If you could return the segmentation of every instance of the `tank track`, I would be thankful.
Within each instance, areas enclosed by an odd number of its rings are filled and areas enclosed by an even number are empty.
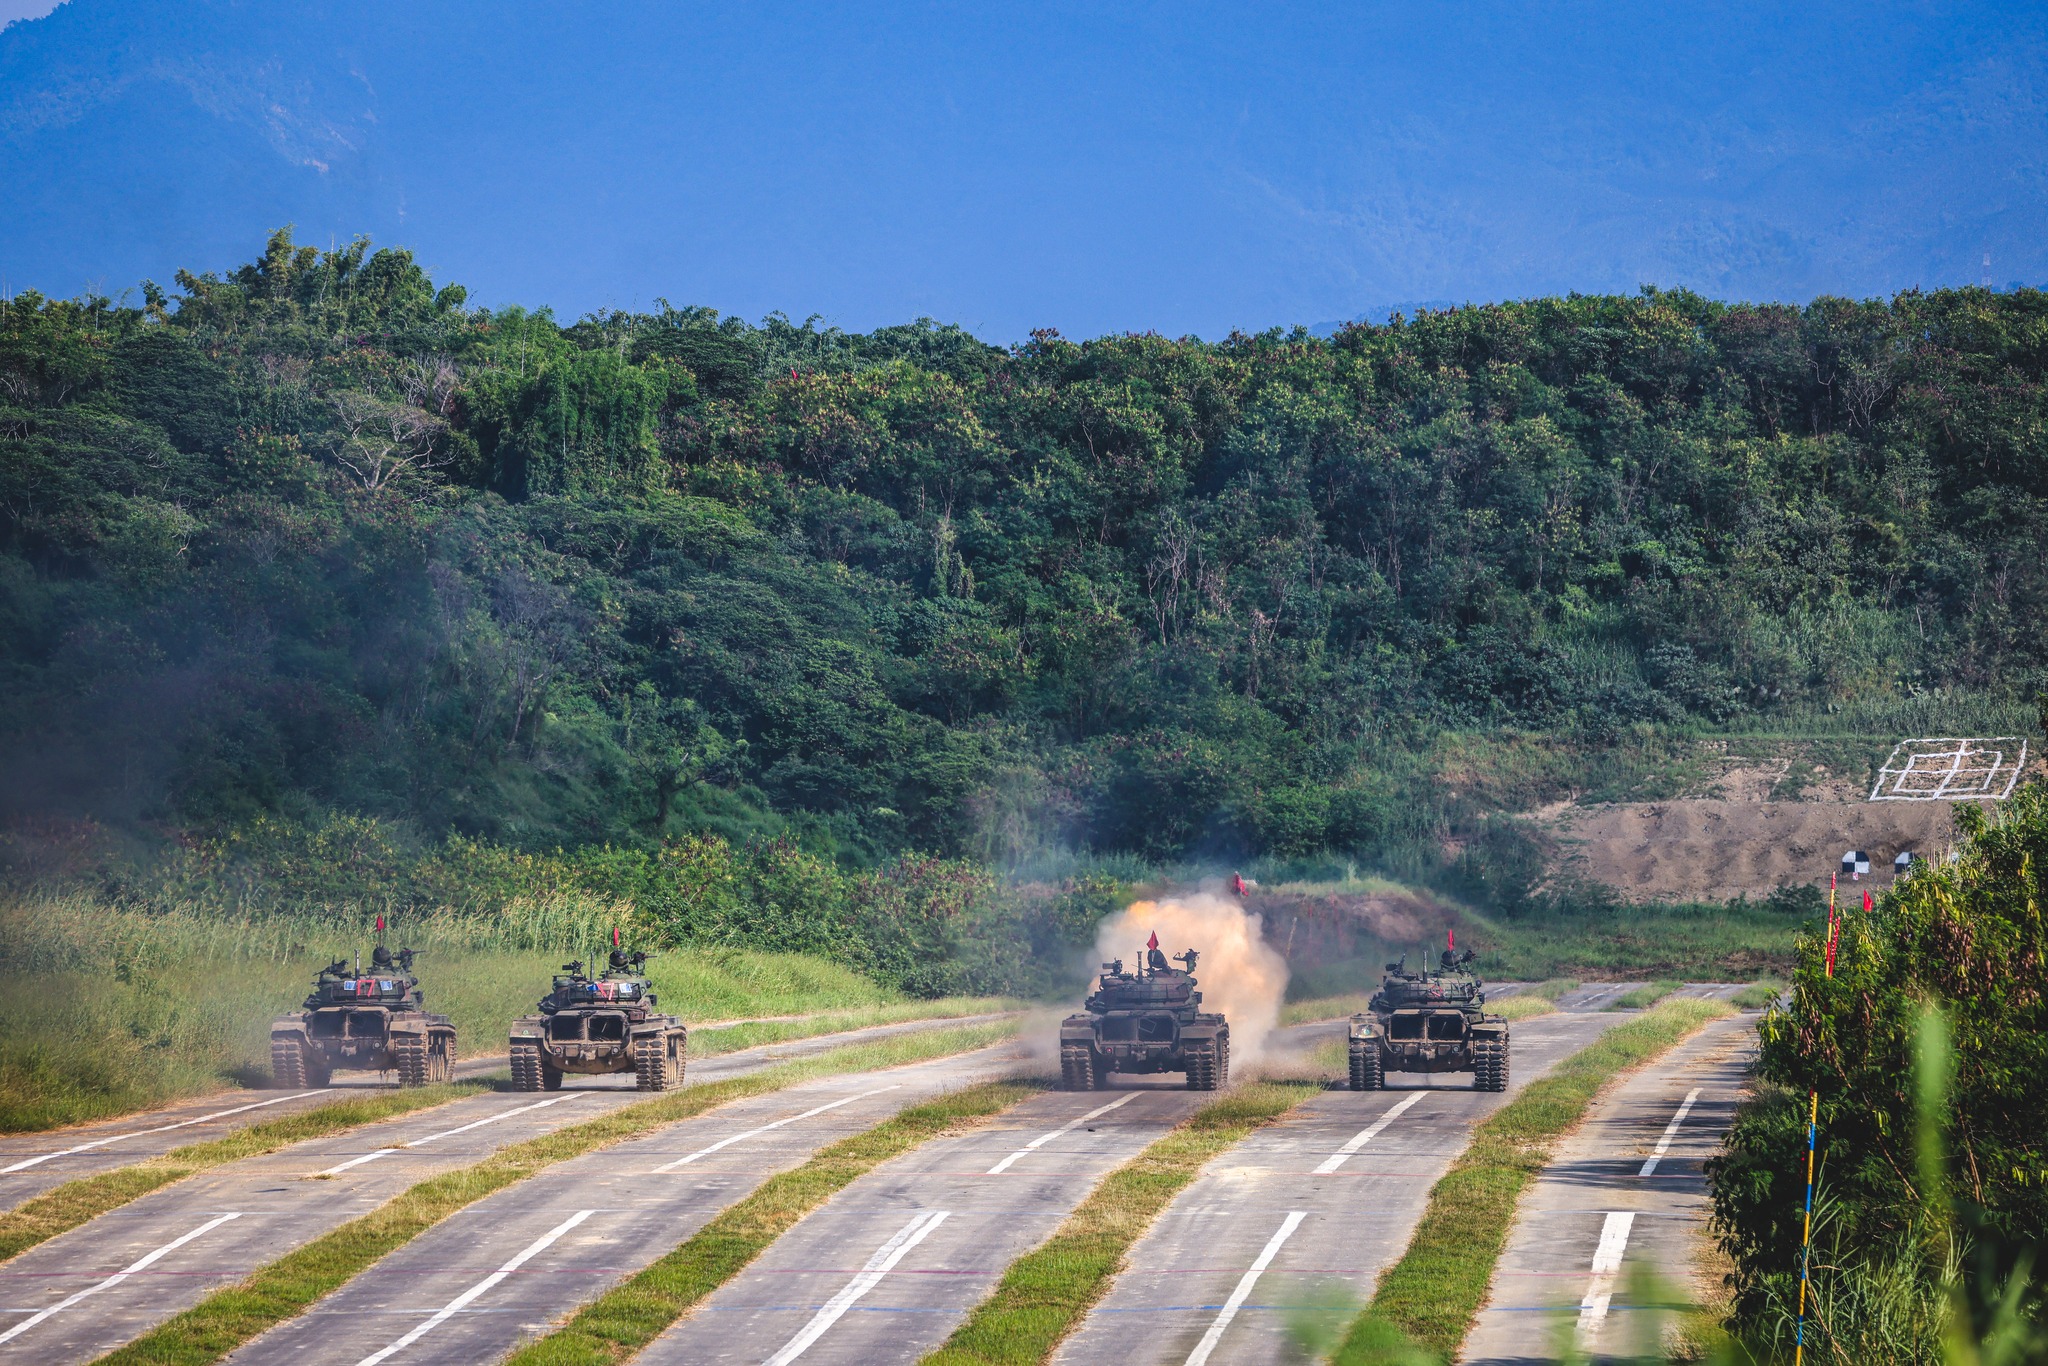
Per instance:
[[[1374,1091],[1383,1089],[1384,1083],[1383,1061],[1380,1048],[1376,1040],[1366,1039],[1355,1039],[1349,1042],[1349,1075],[1351,1089],[1355,1091]]]
[[[1480,1042],[1474,1044],[1474,1089],[1482,1091],[1502,1092],[1507,1089],[1509,1077],[1509,1046],[1504,1043]]]
[[[427,1039],[416,1036],[401,1036],[392,1040],[391,1049],[396,1065],[398,1084],[402,1087],[424,1086],[428,1083],[430,1064]]]
[[[1190,1090],[1213,1091],[1228,1085],[1229,1056],[1228,1036],[1211,1041],[1205,1041],[1189,1045],[1187,1049],[1186,1087]]]
[[[1062,1089],[1069,1091],[1086,1091],[1099,1088],[1099,1080],[1096,1072],[1093,1050],[1085,1045],[1062,1044],[1060,1052]]]
[[[273,1083],[279,1089],[304,1089],[307,1085],[307,1071],[304,1051],[297,1039],[272,1040],[271,1051]]]
[[[657,1035],[636,1040],[633,1045],[633,1055],[638,1089],[645,1091],[665,1091],[682,1085],[685,1066],[684,1060],[679,1057],[671,1061],[667,1055],[667,1036]]]
[[[523,1092],[536,1092],[542,1090],[544,1085],[542,1056],[537,1042],[515,1041],[510,1048],[510,1058],[513,1090]]]

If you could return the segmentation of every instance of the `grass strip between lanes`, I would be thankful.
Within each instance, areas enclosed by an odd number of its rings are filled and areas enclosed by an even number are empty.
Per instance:
[[[1268,1083],[1244,1086],[1205,1107],[1104,1178],[1047,1241],[1012,1264],[1000,1282],[939,1349],[923,1358],[923,1366],[966,1366],[970,1363],[1037,1363],[1045,1361],[1104,1293],[1129,1249],[1171,1201],[1208,1163],[1319,1090],[1303,1083]]]
[[[161,1155],[145,1158],[122,1168],[72,1180],[0,1215],[0,1262],[186,1176],[242,1159],[263,1155],[293,1144],[440,1105],[489,1088],[483,1081],[466,1082],[361,1094],[250,1125],[221,1137],[179,1147]]]
[[[556,1163],[629,1139],[729,1102],[817,1077],[917,1062],[981,1047],[1015,1035],[1019,1026],[1013,1021],[910,1034],[842,1048],[757,1072],[655,1097],[505,1148],[472,1165],[421,1181],[376,1209],[262,1267],[238,1285],[218,1292],[98,1361],[121,1366],[205,1366],[301,1311],[449,1215]]]
[[[1332,1360],[1333,1366],[1384,1366],[1454,1358],[1482,1304],[1524,1188],[1545,1166],[1558,1139],[1578,1123],[1603,1087],[1623,1071],[1654,1059],[1712,1020],[1735,1012],[1723,1001],[1676,997],[1616,1026],[1536,1080],[1477,1127],[1465,1152],[1432,1189],[1428,1204],[1403,1257],[1383,1274],[1369,1307],[1353,1324]]]
[[[1661,980],[1623,994],[1605,1008],[1611,1011],[1649,1008],[1684,986],[1683,982],[1675,980]]]
[[[825,1148],[800,1167],[771,1177],[752,1193],[721,1213],[676,1249],[576,1313],[565,1325],[515,1352],[505,1366],[606,1366],[634,1355],[747,1266],[787,1230],[830,1197],[883,1162],[990,1117],[1044,1089],[1035,1083],[1003,1082],[970,1087],[901,1112],[893,1118]]]

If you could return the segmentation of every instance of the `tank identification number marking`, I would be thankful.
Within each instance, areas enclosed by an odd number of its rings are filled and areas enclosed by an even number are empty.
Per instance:
[[[1003,1173],[1013,1164],[1046,1143],[1062,1136],[1079,1126],[1111,1111],[1135,1099],[1142,1092],[1132,1091],[1114,1101],[1088,1112],[1058,1129],[1042,1135],[1001,1160],[986,1173],[992,1175]]]
[[[143,1256],[123,1269],[51,1306],[40,1311],[4,1332],[0,1332],[0,1344],[14,1339],[48,1318],[72,1307],[90,1296],[116,1285],[143,1271],[163,1257],[221,1225],[240,1217],[240,1212],[231,1212],[216,1217]]]
[[[506,1279],[526,1262],[543,1251],[594,1214],[596,1210],[580,1210],[534,1241],[498,1269],[451,1301],[426,1320],[384,1348],[362,1359],[358,1366],[375,1366],[417,1341]]]
[[[1426,1090],[1418,1090],[1392,1107],[1375,1123],[1352,1138],[1315,1168],[1313,1174],[1324,1175],[1333,1173],[1402,1114],[1428,1094]]]
[[[0,1168],[0,1175],[11,1174],[60,1157],[68,1156],[106,1146],[126,1139],[165,1132],[304,1097],[317,1092],[301,1090],[290,1094],[227,1109],[161,1126],[122,1133],[31,1158]]]
[[[752,1137],[894,1089],[900,1089],[901,1084],[892,1084],[846,1097],[785,1118],[738,1133],[654,1169],[651,1174],[667,1173]]]
[[[949,1217],[949,1211],[922,1211],[881,1246],[854,1278],[825,1304],[796,1336],[766,1362],[763,1366],[788,1366],[806,1351],[860,1299],[876,1285],[916,1246]]]
[[[1692,1088],[1686,1096],[1660,1138],[1652,1154],[1643,1164],[1638,1174],[1639,1178],[1652,1176],[1660,1162],[1666,1154],[1678,1131],[1701,1093],[1701,1088]]]
[[[1605,1218],[1592,1265],[1592,1274],[1586,1294],[1582,1299],[1574,1336],[1575,1345],[1582,1351],[1589,1350],[1602,1322],[1606,1318],[1635,1215],[1631,1212],[1608,1212]]]
[[[432,1134],[390,1147],[376,1149],[313,1175],[317,1176],[332,1176],[407,1149],[417,1148],[441,1139],[461,1134],[519,1114],[576,1099],[592,1092],[580,1092],[556,1097],[513,1108],[458,1127]]]
[[[1251,1266],[1240,1279],[1219,1313],[1186,1361],[1185,1366],[1205,1366],[1227,1328],[1249,1296],[1255,1284],[1306,1217],[1306,1211],[1293,1211],[1288,1213],[1277,1231],[1273,1234]]]

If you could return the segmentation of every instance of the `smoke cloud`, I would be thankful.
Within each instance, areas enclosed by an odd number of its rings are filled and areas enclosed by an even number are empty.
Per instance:
[[[1278,1019],[1288,980],[1288,967],[1280,953],[1264,941],[1262,919],[1225,897],[1203,893],[1183,897],[1137,902],[1105,920],[1098,930],[1097,950],[1102,962],[1122,957],[1129,966],[1143,961],[1143,946],[1154,931],[1168,955],[1195,948],[1200,954],[1197,971],[1204,1010],[1223,1013],[1229,1022],[1232,1068],[1256,1061]]]

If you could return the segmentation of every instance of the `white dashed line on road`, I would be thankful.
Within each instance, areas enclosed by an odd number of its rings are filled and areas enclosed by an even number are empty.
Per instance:
[[[240,1212],[231,1212],[215,1218],[145,1255],[119,1272],[39,1312],[12,1328],[0,1333],[0,1343],[8,1342],[50,1317],[72,1307],[86,1298],[111,1287],[146,1269],[163,1257],[219,1226],[240,1217]]]
[[[432,1134],[391,1147],[377,1149],[315,1174],[319,1176],[335,1175],[406,1149],[416,1148],[441,1139],[461,1134],[514,1116],[574,1099],[583,1094],[559,1096],[500,1112],[458,1127]]]
[[[1257,1281],[1306,1217],[1305,1211],[1292,1211],[1287,1214],[1280,1227],[1268,1241],[1253,1264],[1240,1279],[1218,1315],[1186,1361],[1185,1366],[1205,1366],[1229,1325],[1249,1296]]]
[[[892,1084],[845,1098],[736,1134],[652,1170],[654,1175],[669,1172],[752,1137],[890,1090],[897,1089],[900,1084]]]
[[[496,1271],[457,1297],[421,1324],[384,1348],[362,1359],[357,1366],[374,1366],[414,1343],[504,1280],[526,1262],[544,1250],[596,1212],[582,1209],[533,1242]]]
[[[1408,1109],[1417,1103],[1428,1092],[1419,1090],[1392,1107],[1375,1123],[1355,1136],[1313,1170],[1315,1175],[1333,1174],[1349,1159]]]
[[[313,1092],[302,1091],[248,1104],[157,1127],[123,1133],[92,1141],[59,1151],[40,1155],[0,1168],[0,1175],[15,1173],[51,1160],[103,1147],[127,1139],[165,1132],[300,1098]]]
[[[1084,1114],[1061,1128],[1042,1135],[1001,1160],[986,1173],[991,1175],[1003,1173],[1013,1164],[1044,1144],[1062,1136],[1081,1125],[1121,1106],[1136,1098],[1142,1092],[1132,1091],[1116,1100]]]
[[[1677,1133],[1701,1093],[1701,1088],[1693,1088],[1686,1096],[1656,1145],[1652,1155],[1645,1161],[1638,1173],[1639,1177],[1647,1177],[1653,1174],[1667,1152]]]
[[[1592,1265],[1592,1274],[1586,1294],[1582,1299],[1574,1336],[1575,1344],[1580,1351],[1589,1351],[1601,1324],[1607,1315],[1634,1218],[1634,1212],[1611,1212],[1606,1215]]]
[[[914,1248],[949,1216],[949,1211],[923,1211],[882,1245],[853,1279],[827,1302],[795,1337],[766,1362],[764,1366],[788,1366],[805,1352]]]

